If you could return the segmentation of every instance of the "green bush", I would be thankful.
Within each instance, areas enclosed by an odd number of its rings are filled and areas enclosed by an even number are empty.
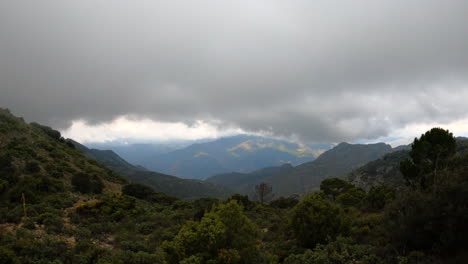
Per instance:
[[[344,234],[350,229],[350,223],[342,208],[338,205],[332,202],[323,196],[318,194],[308,195],[293,208],[290,214],[290,221],[289,226],[300,243],[303,246],[307,248],[314,248],[317,243],[324,243],[331,239],[333,239],[340,234]]]
[[[122,189],[122,193],[126,195],[132,196],[137,198],[147,200],[155,193],[153,189],[150,187],[142,184],[136,183],[126,184]]]
[[[270,203],[270,206],[277,208],[286,209],[294,207],[299,201],[297,198],[293,197],[281,197],[275,200]]]
[[[74,186],[75,190],[80,192],[83,193],[94,193],[98,194],[102,192],[104,185],[100,179],[97,176],[93,175],[91,176],[85,173],[79,173],[72,176],[72,185]]]
[[[331,242],[327,244],[320,244],[312,250],[306,250],[304,254],[292,255],[287,258],[284,262],[284,264],[346,264],[350,263],[369,264],[374,264],[383,263],[383,260],[378,257],[374,254],[374,247],[367,245],[361,245],[357,244],[349,238],[338,237],[336,241]]]
[[[168,263],[189,263],[187,258],[193,258],[192,256],[202,260],[202,263],[222,263],[221,259],[228,256],[235,257],[240,261],[233,263],[258,263],[256,261],[261,255],[256,246],[256,240],[259,233],[255,226],[243,213],[242,207],[238,205],[234,200],[226,204],[221,204],[205,215],[200,222],[194,222],[190,221],[185,224],[173,241],[164,243],[163,247],[168,257]]]

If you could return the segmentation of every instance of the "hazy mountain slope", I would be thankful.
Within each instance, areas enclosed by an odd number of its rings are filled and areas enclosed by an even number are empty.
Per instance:
[[[293,166],[289,164],[285,164],[278,167],[270,167],[259,170],[249,173],[235,173],[237,172],[216,175],[209,178],[206,181],[218,184],[222,184],[239,193],[249,194],[253,192],[253,188],[252,183],[257,183],[263,181],[263,180],[276,175],[284,175],[289,173],[293,170]]]
[[[317,189],[323,179],[334,177],[345,177],[350,171],[363,165],[370,161],[377,159],[392,151],[391,146],[383,143],[365,145],[363,144],[355,144],[341,143],[332,149],[325,152],[314,161],[305,163],[292,168],[279,167],[262,170],[247,174],[224,174],[215,176],[208,179],[211,182],[221,183],[241,193],[247,194],[251,194],[256,184],[263,181],[271,184],[274,192],[278,196],[307,193]]]
[[[110,150],[104,150],[90,149],[74,141],[72,141],[77,147],[90,157],[96,160],[107,167],[133,181],[147,185],[153,188],[155,191],[164,193],[186,199],[194,199],[204,197],[226,197],[232,193],[229,189],[221,185],[216,185],[212,183],[196,180],[181,179],[177,177],[146,170],[145,168],[132,165]]]
[[[312,160],[320,154],[323,150],[315,150],[307,146],[297,144],[279,140],[255,136],[243,135],[223,138],[210,142],[198,143],[169,153],[155,156],[151,163],[141,164],[149,169],[166,173],[186,178],[204,179],[212,175],[229,172],[250,172],[266,167],[279,166],[286,163],[290,163],[296,165]],[[321,149],[326,146],[320,145]]]
[[[296,193],[306,193],[318,189],[320,182],[324,179],[334,177],[344,177],[352,170],[361,166],[368,162],[379,158],[392,150],[391,146],[383,143],[371,144],[366,145],[362,144],[355,144],[342,143],[318,157],[315,161],[306,163],[295,167],[293,171],[285,176],[281,175],[275,176],[270,179],[276,192],[283,195],[288,195]]]
[[[115,170],[121,170],[124,168],[139,170],[147,170],[144,168],[135,166],[129,163],[111,150],[105,150],[91,149],[71,139],[66,140],[70,142],[77,148],[89,157],[96,160],[100,163],[109,168]]]
[[[190,145],[196,143],[196,141],[190,140],[185,140],[161,143],[160,142],[154,143],[132,143],[132,140],[128,139],[129,140],[119,140],[110,142],[106,142],[98,143],[97,142],[86,144],[86,146],[93,149],[106,150],[111,150],[121,157],[127,161],[132,164],[146,166],[147,164],[151,164],[155,156],[156,156],[174,151],[178,149],[181,149]]]

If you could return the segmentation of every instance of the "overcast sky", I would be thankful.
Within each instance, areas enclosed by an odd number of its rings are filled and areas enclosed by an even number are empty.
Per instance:
[[[422,128],[441,124],[459,134],[467,133],[468,111],[468,0],[310,1],[215,0],[205,1],[68,0],[40,1],[0,0],[0,105],[29,120],[51,125],[80,140],[101,141],[125,137],[158,138],[162,139],[215,137],[239,132],[252,132],[296,138],[308,142],[331,142],[380,139],[420,135]]]

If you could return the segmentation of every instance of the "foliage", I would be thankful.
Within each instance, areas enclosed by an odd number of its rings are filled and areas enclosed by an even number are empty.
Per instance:
[[[126,195],[132,196],[137,198],[147,200],[155,193],[154,190],[149,187],[148,186],[137,183],[132,183],[125,185],[122,189],[122,193]]]
[[[102,180],[100,180],[97,176],[93,175],[91,176],[85,173],[77,173],[79,174],[75,174],[72,178],[72,184],[76,190],[82,193],[96,193],[98,194],[102,192],[104,186]]]
[[[455,154],[456,148],[456,141],[452,133],[441,128],[434,128],[414,140],[410,154],[410,158],[401,162],[401,171],[408,185],[414,189],[419,187],[425,189],[426,189],[432,186],[438,170],[446,167],[449,158]]]
[[[432,192],[418,191],[406,192],[398,198],[385,209],[388,216],[388,227],[392,229],[391,238],[397,248],[429,252],[436,250],[436,252],[456,253],[458,250],[462,250],[468,246],[468,228],[466,224],[468,220],[468,174],[464,171],[455,171],[451,170],[440,172],[438,176],[444,179],[437,184],[437,189]],[[464,169],[468,169],[466,165]]]
[[[382,263],[383,261],[373,253],[374,250],[372,246],[355,244],[352,238],[338,237],[336,241],[331,242],[327,244],[320,244],[312,250],[306,250],[304,254],[293,255],[289,256],[284,262],[286,264],[346,264],[350,263],[373,264]]]
[[[51,128],[50,127],[38,124],[39,123],[32,122],[30,125],[34,127],[36,127],[43,131],[46,135],[56,140],[60,140],[63,139],[60,132]]]
[[[318,194],[308,195],[292,209],[290,217],[290,227],[296,237],[303,247],[314,248],[317,243],[324,243],[334,238],[340,234],[346,234],[349,228],[349,222],[343,210],[340,205],[335,204],[327,199],[323,196]]]
[[[337,196],[343,193],[348,191],[349,189],[353,187],[353,185],[346,181],[338,178],[330,178],[322,181],[320,185],[320,189],[324,194],[328,196],[333,200],[334,200],[338,197]]]
[[[278,199],[274,200],[270,203],[270,206],[277,208],[286,209],[294,207],[299,202],[298,198],[294,197],[279,197]]]
[[[168,256],[169,263],[191,263],[195,261],[202,263],[254,263],[260,254],[256,245],[256,240],[258,231],[252,222],[243,214],[242,209],[235,201],[231,201],[225,204],[222,204],[214,208],[202,218],[200,222],[189,222],[183,226],[173,241],[165,243],[163,246]]]
[[[250,201],[248,196],[246,195],[237,194],[233,194],[229,199],[228,197],[228,201],[234,200],[237,201],[238,204],[243,206],[244,209],[249,210],[253,208],[255,204],[254,202]]]
[[[347,191],[340,194],[336,197],[336,202],[340,204],[345,207],[351,207],[360,208],[366,196],[366,192],[361,188],[357,187],[353,187],[347,190]]]
[[[371,187],[371,188],[367,194],[365,200],[365,207],[370,210],[374,210],[375,211],[383,209],[385,206],[395,198],[395,190],[386,185],[381,185],[379,186],[375,186]]]

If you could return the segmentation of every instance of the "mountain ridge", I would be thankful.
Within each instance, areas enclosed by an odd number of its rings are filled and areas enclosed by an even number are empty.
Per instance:
[[[151,171],[143,167],[133,165],[128,162],[111,150],[106,150],[90,149],[83,145],[73,140],[69,139],[75,146],[88,156],[100,162],[101,164],[135,182],[143,184],[152,187],[155,191],[160,192],[180,198],[187,199],[193,199],[205,197],[209,197],[222,198],[226,197],[232,193],[231,191],[223,186],[217,185],[207,182],[197,180],[183,179],[173,176]]]
[[[285,196],[309,193],[318,190],[321,180],[334,177],[343,178],[351,171],[371,161],[379,158],[393,150],[391,146],[385,143],[365,144],[353,144],[342,142],[331,149],[325,152],[313,161],[302,164],[285,170],[280,167],[269,168],[268,172],[260,170],[249,174],[223,174],[208,178],[207,181],[214,182],[219,184],[223,183],[231,188],[244,194],[251,194],[255,185],[262,181],[272,184],[273,192],[280,196]],[[234,177],[239,177],[243,179],[253,179],[250,182],[246,180],[240,184],[235,184],[236,180],[230,179]],[[262,178],[257,176],[262,174]]]
[[[236,136],[224,137],[214,140],[206,142],[197,142],[183,148],[145,158],[142,162],[133,162],[151,170],[177,176],[182,178],[205,179],[210,176],[222,173],[235,172],[245,173],[254,171],[262,168],[281,165],[287,163],[297,165],[314,159],[330,146],[329,144],[304,145],[281,140],[273,139],[259,136],[247,135],[242,134]]]

